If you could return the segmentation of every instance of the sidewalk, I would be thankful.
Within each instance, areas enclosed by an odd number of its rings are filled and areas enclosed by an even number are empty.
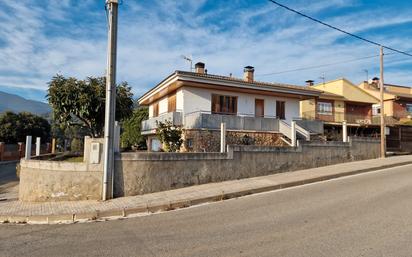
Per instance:
[[[262,192],[311,183],[324,180],[407,164],[412,164],[412,155],[391,157],[386,159],[377,159],[340,164],[311,169],[277,174],[259,177],[193,186],[179,189],[143,195],[118,198],[106,202],[96,201],[77,201],[34,203],[28,203],[17,201],[0,201],[0,222],[33,223],[68,223],[80,221],[103,219],[111,217],[119,218],[134,215],[181,208],[202,203],[216,201]]]

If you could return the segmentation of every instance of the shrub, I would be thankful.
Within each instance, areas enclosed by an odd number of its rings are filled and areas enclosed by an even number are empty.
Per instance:
[[[160,122],[158,121],[155,123],[157,123],[156,134],[160,142],[162,143],[163,149],[166,152],[178,152],[183,142],[182,135],[182,131],[180,127],[177,127],[173,125],[171,121]]]
[[[84,144],[83,140],[77,138],[73,138],[71,142],[71,151],[74,152],[82,152],[83,150]]]

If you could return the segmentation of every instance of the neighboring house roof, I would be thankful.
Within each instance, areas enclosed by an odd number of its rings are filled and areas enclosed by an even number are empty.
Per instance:
[[[313,85],[314,87],[319,86],[326,84],[330,84],[334,82],[343,81],[347,82],[348,83],[352,84],[352,82],[347,79],[342,77],[343,78],[338,78],[333,80],[325,81],[327,82],[320,83]]]
[[[222,90],[226,90],[229,88],[233,88],[247,90],[270,92],[294,96],[304,97],[309,98],[317,97],[323,92],[310,87],[286,84],[255,81],[249,82],[239,78],[224,76],[183,71],[176,71],[170,75],[138,99],[139,103],[145,105],[165,95],[169,92],[175,90],[179,87],[183,86],[185,82],[188,86],[205,85],[212,85]],[[169,87],[173,87],[169,90],[164,90]],[[158,95],[154,97],[157,93]]]
[[[412,94],[399,93],[391,91],[387,92],[389,91],[386,92],[389,93],[395,96],[397,97],[395,98],[403,98],[412,99]]]
[[[406,88],[411,89],[411,87],[409,86],[397,85],[385,83],[384,85],[386,86],[397,87],[402,88]]]
[[[385,101],[390,100],[396,100],[400,98],[412,99],[412,91],[411,89],[411,93],[404,93],[393,90],[393,87],[403,89],[409,88],[410,90],[410,87],[390,84],[385,83],[384,85],[385,87],[384,96],[385,94]],[[377,94],[379,93],[379,89],[370,87],[370,88],[364,90],[362,89],[365,92],[369,91],[373,92]],[[360,84],[361,85],[367,83],[369,83],[365,81]]]
[[[335,100],[337,99],[338,100],[346,100],[344,99],[346,98],[341,95],[336,94],[324,91],[323,91],[320,97],[318,98],[322,99]]]
[[[397,85],[390,84],[386,84],[385,82],[384,86],[385,85],[386,92],[396,96],[398,98],[403,98],[412,99],[412,91],[410,87]],[[397,88],[399,88],[399,90],[406,91],[404,90],[408,91],[409,90],[411,92],[398,92],[395,90],[393,90]]]
[[[314,85],[313,87],[324,91],[323,96],[328,97],[325,93],[326,92],[330,93],[331,98],[337,95],[341,96],[343,101],[353,102],[368,103],[372,104],[376,103],[380,100],[373,95],[360,88],[348,80],[344,78],[337,79]]]

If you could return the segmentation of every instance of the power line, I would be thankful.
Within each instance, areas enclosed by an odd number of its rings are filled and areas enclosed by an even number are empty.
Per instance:
[[[298,71],[314,69],[330,66],[343,64],[352,62],[359,61],[376,57],[379,57],[379,55],[375,55],[371,56],[367,56],[354,59],[352,59],[344,61],[330,63],[317,65],[315,66],[309,66],[303,67],[287,70],[276,72],[267,73],[263,74],[256,74],[257,77],[262,77],[267,76],[280,74]],[[395,61],[411,60],[409,59],[399,59]],[[385,55],[393,55],[397,53],[395,53],[389,53]]]
[[[278,2],[273,0],[267,0],[285,9],[295,13],[299,15],[321,24],[335,30],[363,41],[377,46],[381,46],[386,49],[402,54],[412,57],[412,54],[386,46],[371,40],[365,38],[346,31],[326,23],[302,13]]]
[[[367,56],[349,60],[331,63],[318,65],[314,66],[310,66],[293,69],[276,72],[261,74],[260,74],[255,75],[261,77],[265,76],[274,75],[292,72],[298,71],[307,70],[325,67],[329,66],[336,65],[353,62],[363,60],[372,58],[379,57],[379,55],[374,55],[370,56]]]

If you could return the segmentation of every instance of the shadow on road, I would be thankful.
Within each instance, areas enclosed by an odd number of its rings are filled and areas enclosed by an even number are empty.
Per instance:
[[[0,165],[0,186],[9,182],[17,181],[18,182],[19,180],[16,174],[16,163],[13,163],[5,165]]]
[[[16,163],[12,163],[10,164],[4,165],[0,165],[0,201],[15,199],[17,200],[19,179],[16,174]]]

